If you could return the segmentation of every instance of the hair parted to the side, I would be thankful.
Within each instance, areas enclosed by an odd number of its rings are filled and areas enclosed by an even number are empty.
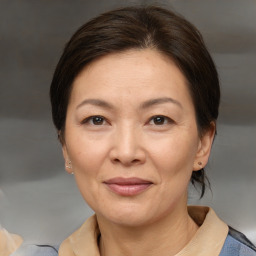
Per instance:
[[[214,63],[206,47],[199,31],[189,22],[179,15],[169,10],[154,6],[126,7],[104,13],[91,20],[78,29],[67,44],[56,68],[51,85],[50,93],[52,108],[52,113],[53,121],[60,135],[62,141],[64,140],[63,135],[65,128],[66,113],[73,82],[76,77],[83,68],[96,59],[111,53],[116,53],[125,51],[131,49],[142,49],[151,48],[158,51],[172,60],[180,69],[186,78],[188,83],[188,89],[190,93],[194,104],[199,134],[210,128],[213,122],[217,121],[220,96],[220,92],[218,76]],[[203,169],[192,173],[191,181],[193,185],[197,184],[201,185],[201,197],[204,195],[206,186],[207,178]]]

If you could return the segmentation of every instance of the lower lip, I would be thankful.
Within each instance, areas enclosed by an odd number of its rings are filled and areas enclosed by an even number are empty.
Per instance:
[[[122,185],[118,184],[107,184],[105,183],[109,189],[115,193],[120,195],[123,196],[133,196],[141,193],[147,189],[152,185],[151,183],[141,184]]]

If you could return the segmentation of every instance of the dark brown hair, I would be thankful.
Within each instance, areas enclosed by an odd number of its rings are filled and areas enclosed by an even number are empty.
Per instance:
[[[188,82],[188,87],[195,107],[198,130],[200,134],[211,127],[211,123],[216,121],[218,114],[218,110],[220,98],[220,92],[218,76],[214,63],[206,47],[199,31],[189,22],[179,15],[173,12],[159,7],[151,6],[145,7],[127,7],[107,12],[91,20],[78,29],[67,44],[56,68],[51,85],[50,94],[51,98],[53,122],[59,132],[64,130],[67,108],[72,88],[72,83],[76,77],[83,68],[94,60],[107,54],[121,52],[131,49],[141,49],[152,48],[173,60],[183,73]],[[197,183],[201,185],[201,197],[204,195],[207,178],[203,169],[192,173],[191,181],[194,186]]]

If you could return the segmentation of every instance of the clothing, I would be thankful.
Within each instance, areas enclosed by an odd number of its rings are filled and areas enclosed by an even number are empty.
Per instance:
[[[56,247],[48,245],[40,245],[28,244],[24,244],[20,246],[19,249],[12,254],[9,255],[11,256],[58,256],[58,247]],[[1,253],[0,255],[2,256]]]
[[[233,238],[232,236],[228,235],[222,250],[220,254],[220,256],[254,256],[256,255],[256,251],[247,246]]]
[[[0,255],[3,256],[8,256],[13,252],[17,250],[17,249],[21,244],[23,240],[21,237],[15,234],[12,234],[8,232],[8,231],[4,229],[0,229]]]
[[[189,206],[188,209],[189,214],[198,225],[200,226],[196,233],[189,243],[177,254],[174,256],[252,256],[256,256],[256,249],[252,243],[241,233],[226,225],[223,221],[219,219],[211,208],[196,206]],[[98,246],[98,238],[100,234],[95,214],[93,215],[76,231],[61,244],[58,255],[58,247],[38,245],[22,245],[15,253],[10,255],[11,256],[71,256],[100,256]]]
[[[218,256],[216,255],[225,256],[256,256],[256,250],[253,246],[246,245],[246,239],[238,239],[234,230],[229,228],[223,221],[219,219],[215,213],[211,208],[198,206],[188,206],[188,210],[189,214],[198,225],[200,226],[196,233],[189,243],[177,254],[174,256]],[[98,239],[100,233],[97,222],[96,216],[95,215],[91,217],[76,231],[61,244],[59,251],[59,256],[99,256]]]

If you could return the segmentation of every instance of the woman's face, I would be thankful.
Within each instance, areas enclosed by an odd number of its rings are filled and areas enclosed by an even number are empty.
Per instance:
[[[67,113],[63,149],[65,160],[72,162],[72,168],[66,171],[73,171],[79,189],[83,197],[99,217],[114,223],[135,226],[151,223],[175,212],[184,211],[186,204],[187,187],[193,170],[201,169],[207,163],[214,131],[208,132],[199,138],[193,103],[186,84],[186,79],[174,63],[156,51],[148,50],[132,50],[117,54],[108,55],[95,61],[78,75],[74,82]]]

